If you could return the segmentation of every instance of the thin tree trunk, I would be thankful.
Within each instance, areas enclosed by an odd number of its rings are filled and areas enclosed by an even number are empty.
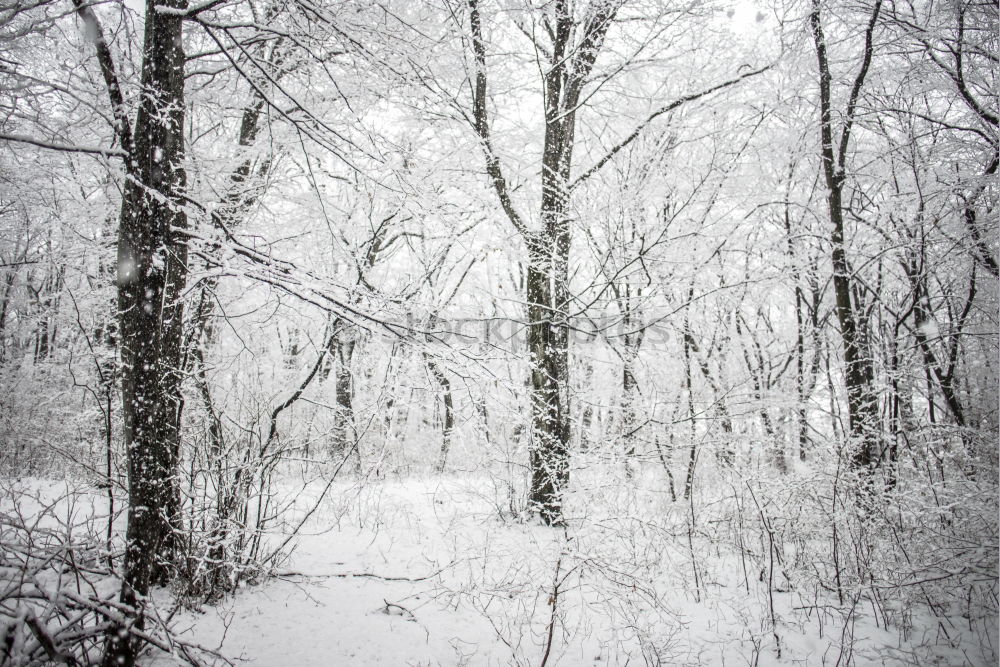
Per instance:
[[[807,404],[814,380],[807,382],[806,375],[806,354],[805,350],[806,322],[804,311],[806,307],[805,296],[802,284],[802,276],[796,260],[795,245],[793,241],[791,208],[790,203],[794,172],[794,162],[789,170],[788,181],[787,200],[784,209],[784,222],[788,257],[793,268],[792,273],[794,289],[796,326],[795,355],[797,404],[796,413],[798,458],[802,461],[806,461],[809,445]]]
[[[1000,269],[991,249],[983,238],[977,222],[976,201],[985,189],[985,185],[981,185],[964,203],[964,217],[974,244],[974,257],[983,264],[994,278],[1000,278]],[[1000,157],[996,157],[996,153],[994,149],[994,157],[983,174],[984,178],[988,178],[996,174],[1000,161]]]
[[[691,498],[694,483],[697,458],[697,446],[694,404],[693,397],[693,388],[691,362],[691,347],[689,341],[693,340],[690,330],[689,314],[685,315],[683,342],[684,375],[684,385],[687,401],[688,414],[691,426],[690,433],[691,440],[689,450],[689,457],[683,495],[686,500]],[[689,293],[688,303],[691,303],[693,296],[693,285]],[[689,313],[690,307],[685,312]]]
[[[852,462],[861,472],[870,471],[878,462],[880,435],[878,396],[874,388],[874,365],[852,301],[852,272],[847,258],[843,204],[843,188],[846,180],[845,165],[857,100],[868,72],[873,53],[872,35],[881,7],[881,0],[875,3],[867,29],[861,68],[855,79],[847,106],[838,149],[835,155],[831,87],[831,74],[821,19],[821,0],[814,0],[810,17],[820,74],[820,123],[822,168],[827,188],[829,216],[832,225],[831,242],[835,304],[843,342],[849,427],[855,448]]]
[[[669,439],[669,443],[665,448],[661,443],[658,434],[654,439],[654,445],[663,466],[666,472],[668,480],[668,488],[672,502],[676,502],[677,498],[675,488],[674,476],[671,467],[672,449],[672,433]]]
[[[483,433],[485,444],[487,449],[492,448],[492,436],[490,430],[490,425],[489,412],[486,401],[485,395],[482,395],[477,398],[472,399],[477,413],[482,423]]]
[[[697,342],[689,331],[684,331],[684,340],[690,351],[692,357],[697,363],[702,376],[708,384],[713,393],[713,400],[717,415],[721,422],[724,442],[717,448],[716,455],[721,462],[730,466],[734,464],[736,455],[732,445],[733,426],[731,417],[724,397],[711,373],[707,360],[696,356],[701,352]]]
[[[965,419],[963,407],[954,388],[955,362],[951,361],[947,370],[942,369],[925,332],[927,327],[933,322],[927,303],[926,281],[916,260],[912,259],[906,267],[913,295],[914,336],[922,353],[928,385],[928,401],[933,404],[933,399],[935,380],[958,427],[965,427]],[[966,318],[976,294],[976,266],[973,265],[970,280],[970,291],[966,307],[955,325],[951,352],[953,359],[957,356],[958,344],[957,337],[961,334]],[[933,413],[933,405],[928,409]]]
[[[442,441],[439,459],[435,469],[439,472],[444,471],[450,446],[454,424],[454,412],[453,399],[450,381],[444,373],[433,360],[425,356],[428,368],[440,387],[444,411],[442,433]]]
[[[6,347],[4,337],[7,315],[16,275],[16,268],[12,267],[4,277],[2,298],[0,296],[0,362],[6,358]]]
[[[763,354],[760,346],[755,336],[748,326],[747,334],[753,344],[756,360],[753,360],[746,346],[742,346],[745,365],[750,376],[755,398],[758,404],[767,447],[771,450],[772,458],[779,473],[787,473],[787,464],[782,440],[774,427],[766,402],[765,390],[769,389],[769,383],[765,375]],[[744,319],[738,312],[735,319],[737,335],[742,335],[742,328],[739,323]]]
[[[636,402],[639,390],[635,372],[635,365],[643,340],[643,331],[634,332],[637,318],[632,301],[632,286],[627,283],[620,288],[615,286],[613,290],[617,299],[619,309],[622,314],[622,325],[626,332],[623,338],[622,371],[622,439],[624,448],[626,477],[631,478],[634,472],[632,467],[635,462],[637,433],[640,428],[637,424]],[[635,297],[641,296],[637,287]]]
[[[626,347],[623,360],[622,377],[622,397],[621,401],[622,417],[622,436],[624,448],[626,476],[631,478],[633,474],[632,466],[636,452],[636,422],[635,395],[638,389],[633,367],[635,354],[633,350],[628,349],[629,341],[626,339]]]
[[[336,410],[332,446],[332,453],[335,458],[343,457],[356,449],[357,434],[354,426],[352,362],[356,343],[353,339],[335,341],[337,363],[335,373],[335,396]],[[358,467],[360,470],[360,452],[357,450]]]
[[[589,447],[591,443],[593,423],[594,408],[591,400],[587,400],[581,407],[580,414],[579,443],[579,451],[586,451]],[[587,393],[593,390],[593,361],[589,358],[585,360],[584,383],[581,391]]]

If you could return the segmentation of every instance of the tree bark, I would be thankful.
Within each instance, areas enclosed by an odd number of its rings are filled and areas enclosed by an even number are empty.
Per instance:
[[[691,363],[692,343],[694,339],[691,333],[690,320],[690,306],[685,312],[682,341],[684,376],[684,392],[686,397],[688,416],[690,423],[690,438],[689,455],[683,496],[686,501],[692,497],[698,455],[697,448],[697,430],[696,425],[693,392],[693,381]],[[692,303],[694,288],[692,283],[688,295],[688,303]]]
[[[353,384],[351,366],[356,343],[353,339],[343,339],[344,328],[334,335],[332,343],[336,350],[335,387],[335,398],[336,408],[335,421],[331,453],[336,457],[341,457],[348,453],[355,448],[357,436],[354,426],[353,395]],[[360,463],[360,452],[356,453]]]
[[[569,481],[569,454],[570,432],[568,334],[564,311],[568,300],[568,266],[571,237],[567,212],[575,131],[575,116],[583,87],[617,11],[617,3],[595,3],[582,21],[575,20],[569,0],[556,0],[552,7],[551,50],[544,55],[548,69],[542,74],[545,125],[541,177],[540,230],[530,230],[517,212],[492,143],[487,110],[486,54],[478,0],[467,0],[470,12],[470,34],[476,68],[473,97],[473,120],[486,160],[486,170],[503,210],[527,245],[526,297],[528,302],[528,344],[531,384],[532,436],[530,446],[531,485],[528,502],[547,525],[562,524],[562,493]]]
[[[867,28],[861,68],[854,81],[840,134],[839,146],[835,155],[830,69],[821,17],[821,0],[813,0],[810,22],[814,39],[820,75],[820,123],[822,168],[827,188],[829,216],[832,225],[831,250],[836,311],[842,334],[850,436],[855,442],[853,461],[856,469],[865,473],[877,465],[880,451],[880,430],[878,397],[874,387],[874,364],[852,300],[852,274],[846,251],[843,190],[846,179],[846,157],[858,98],[869,68],[873,54],[872,34],[881,8],[881,0],[875,3]]]
[[[454,405],[451,384],[448,378],[436,363],[425,355],[428,368],[440,387],[444,412],[443,416],[442,437],[439,460],[436,466],[438,472],[444,471],[447,462],[447,458],[451,443],[452,434],[454,427]]]
[[[179,454],[182,310],[180,295],[186,279],[187,247],[174,231],[186,226],[186,217],[180,205],[186,182],[184,167],[184,55],[181,16],[156,10],[157,5],[184,10],[187,0],[147,0],[140,100],[134,136],[121,127],[126,121],[109,83],[120,137],[135,137],[125,147],[128,154],[118,242],[118,304],[120,323],[124,433],[129,475],[129,505],[121,602],[136,611],[130,622],[139,629],[144,625],[141,605],[152,583],[166,581],[172,557],[173,529],[180,505],[175,475]],[[109,667],[134,665],[140,645],[131,638],[127,628],[116,626],[109,630],[103,664]]]
[[[531,488],[528,500],[546,523],[553,524],[561,522],[561,495],[569,480],[568,457],[568,422],[562,394],[568,363],[565,330],[558,327],[553,309],[553,260],[538,237],[532,237],[529,246],[530,259],[527,270],[526,286],[528,306],[528,345],[531,367],[532,436],[530,446]]]

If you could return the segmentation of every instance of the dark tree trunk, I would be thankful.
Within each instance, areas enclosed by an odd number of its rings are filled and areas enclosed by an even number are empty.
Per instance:
[[[4,277],[3,284],[2,294],[0,294],[0,362],[6,358],[6,345],[4,335],[9,304],[16,276],[16,266],[12,266]]]
[[[336,351],[335,386],[335,397],[336,409],[332,448],[332,454],[336,457],[341,457],[355,449],[357,445],[356,441],[357,437],[354,426],[353,395],[353,386],[351,366],[356,343],[353,339],[342,339],[345,329],[341,329],[335,336],[333,344]],[[356,452],[359,461],[360,463],[360,452]]]
[[[473,105],[474,124],[486,157],[486,170],[504,212],[522,236],[527,247],[526,297],[528,302],[528,347],[530,364],[532,427],[530,450],[531,485],[528,502],[547,524],[562,524],[562,493],[568,484],[570,430],[568,333],[564,310],[568,301],[567,275],[571,237],[567,212],[575,129],[575,115],[584,85],[619,6],[614,3],[595,3],[581,22],[576,20],[569,0],[556,0],[552,6],[551,51],[546,54],[546,70],[542,75],[545,122],[541,177],[541,230],[530,230],[516,210],[491,139],[487,108],[486,54],[478,0],[467,0],[470,11],[470,35],[476,66]]]
[[[211,303],[212,296],[208,288],[203,287],[200,292],[198,306],[191,324],[191,334],[185,346],[189,358],[185,366],[192,375],[199,392],[208,421],[208,430],[211,459],[221,464],[220,458],[225,450],[223,429],[220,415],[215,406],[208,380],[204,348],[213,336],[213,327],[209,324],[213,309]]]
[[[635,351],[628,348],[626,341],[625,357],[623,361],[622,376],[622,424],[624,452],[626,459],[626,472],[631,477],[631,470],[629,466],[635,456],[636,450],[636,437],[637,425],[635,403],[638,386],[634,372],[634,357]]]
[[[137,612],[133,622],[138,629],[144,624],[140,606],[151,584],[167,580],[172,556],[173,529],[180,505],[175,475],[179,454],[182,309],[179,297],[184,286],[187,266],[186,246],[173,231],[187,225],[180,203],[185,186],[183,131],[184,127],[184,58],[181,16],[157,10],[157,6],[186,9],[186,0],[147,0],[142,72],[142,91],[132,144],[123,146],[129,154],[120,221],[118,252],[118,281],[124,433],[129,475],[129,507],[121,601]],[[134,664],[139,646],[122,627],[110,629],[103,663],[108,667]]]
[[[428,368],[440,387],[444,413],[443,416],[442,437],[439,460],[436,466],[437,471],[441,472],[445,469],[454,426],[454,405],[450,381],[437,364],[431,358],[426,358]]]
[[[64,268],[60,268],[53,274],[48,274],[38,290],[31,289],[38,308],[39,318],[35,331],[34,352],[33,356],[36,363],[47,360],[55,347],[57,324],[58,296],[63,285]],[[50,253],[52,244],[48,244]]]
[[[994,278],[1000,278],[1000,268],[991,250],[982,235],[977,220],[976,201],[985,189],[985,184],[976,189],[970,197],[965,202],[963,214],[974,245],[974,255],[977,261],[981,261]],[[983,176],[987,178],[996,174],[1000,160],[994,150],[994,157],[986,169]]]
[[[820,123],[822,168],[827,188],[829,216],[832,227],[831,238],[835,308],[842,335],[849,428],[855,448],[853,459],[856,468],[862,472],[871,470],[878,462],[881,440],[878,397],[874,385],[874,366],[863,329],[852,300],[852,271],[847,258],[843,204],[843,191],[846,180],[846,161],[857,101],[869,69],[873,53],[872,36],[881,6],[881,0],[875,3],[867,28],[861,67],[854,81],[845,113],[838,146],[834,146],[833,113],[831,95],[831,76],[826,44],[822,28],[820,0],[814,0],[810,20],[813,33],[820,75]]]
[[[686,396],[688,416],[690,423],[690,439],[689,453],[683,496],[686,501],[692,497],[698,455],[697,448],[697,434],[693,394],[693,381],[691,363],[692,348],[691,343],[694,339],[690,327],[690,308],[688,308],[685,315],[683,340],[682,340],[684,376],[684,388]],[[693,284],[688,295],[688,304],[693,300]]]
[[[725,395],[721,391],[711,372],[707,361],[697,356],[701,351],[695,339],[689,330],[685,330],[683,342],[698,365],[701,374],[713,393],[713,401],[718,418],[720,419],[723,437],[723,441],[716,450],[716,456],[721,463],[730,466],[734,465],[736,458],[736,453],[733,447],[732,439],[733,435],[733,422],[726,403]],[[711,353],[710,349],[707,354]]]
[[[787,201],[784,210],[784,221],[788,258],[793,268],[792,275],[795,301],[796,335],[794,353],[795,357],[797,405],[796,412],[796,436],[798,457],[802,462],[807,459],[810,445],[808,413],[807,406],[818,376],[820,360],[818,314],[820,295],[815,279],[815,267],[811,260],[807,273],[812,296],[811,304],[807,301],[801,268],[799,267],[794,240],[791,206]],[[807,371],[806,356],[806,336],[808,327],[811,327],[811,335],[814,345],[813,357]],[[787,197],[790,203],[794,178],[794,162],[789,171]]]
[[[641,288],[626,284],[612,287],[622,319],[622,326],[626,332],[622,337],[622,392],[621,405],[622,427],[622,441],[625,464],[625,473],[628,478],[633,477],[636,452],[637,432],[642,428],[637,423],[636,401],[638,400],[639,388],[635,373],[635,366],[645,334],[639,325],[641,320],[634,311],[633,298],[641,298]]]
[[[754,332],[741,314],[737,313],[735,319],[737,335],[742,335],[741,321],[746,325],[747,334],[753,346],[754,355],[752,357],[746,345],[743,345],[743,357],[751,382],[754,398],[758,405],[765,438],[766,446],[770,451],[771,457],[777,470],[783,474],[787,472],[787,463],[782,436],[776,430],[769,410],[767,406],[767,393],[770,389],[770,384],[761,347]],[[758,317],[762,319],[763,315],[758,309]]]
[[[594,407],[592,402],[588,400],[579,408],[580,415],[579,438],[579,442],[578,446],[580,451],[587,451],[591,445],[593,424],[594,420]],[[584,380],[580,392],[585,394],[593,390],[593,360],[587,357],[584,362],[585,366],[584,375]]]
[[[526,285],[528,305],[528,346],[531,364],[532,434],[530,445],[531,485],[529,500],[547,524],[561,521],[561,494],[568,483],[568,422],[562,394],[568,362],[565,345],[565,329],[559,326],[553,305],[551,244],[546,251],[538,246],[546,245],[532,237]]]
[[[542,165],[541,232],[529,235],[527,240],[529,258],[526,283],[528,307],[528,346],[531,364],[533,430],[531,446],[532,485],[529,500],[547,524],[562,522],[562,494],[569,482],[568,338],[564,319],[567,291],[567,276],[570,234],[566,211],[575,125],[574,107],[567,107],[567,96],[573,97],[565,54],[570,45],[573,22],[565,3],[556,2],[556,29],[552,66],[544,78],[545,126]]]
[[[933,321],[929,303],[926,277],[923,272],[924,260],[924,249],[921,241],[919,256],[911,258],[904,266],[913,294],[913,302],[912,309],[914,320],[913,334],[922,353],[928,386],[929,411],[932,417],[934,412],[933,402],[935,383],[941,392],[957,426],[962,427],[966,425],[964,409],[954,386],[959,342],[958,338],[961,334],[976,294],[976,267],[974,263],[970,276],[970,286],[969,295],[964,309],[952,324],[953,338],[948,354],[948,368],[943,368],[926,334],[926,329]]]

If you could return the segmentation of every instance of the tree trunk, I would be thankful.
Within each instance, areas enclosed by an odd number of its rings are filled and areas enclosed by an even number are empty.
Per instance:
[[[13,265],[4,277],[2,295],[0,295],[0,362],[6,358],[6,343],[4,337],[8,309],[15,280],[17,267]]]
[[[691,332],[685,329],[683,342],[698,365],[702,376],[712,391],[716,415],[720,419],[723,437],[723,441],[716,449],[715,454],[720,463],[730,466],[735,465],[736,453],[733,447],[733,427],[732,418],[727,407],[725,395],[721,391],[711,372],[707,360],[697,356],[701,351]],[[711,353],[710,349],[707,354]]]
[[[585,401],[580,412],[579,441],[578,447],[580,451],[587,451],[591,444],[592,436],[594,408],[592,398]],[[593,360],[587,357],[584,362],[585,367],[584,372],[584,380],[581,389],[581,393],[593,393]]]
[[[121,602],[136,610],[135,627],[142,628],[143,620],[140,604],[152,583],[166,581],[172,556],[172,530],[180,506],[175,474],[179,455],[182,309],[179,297],[184,286],[187,266],[187,247],[172,231],[187,224],[180,202],[185,186],[183,131],[184,127],[184,58],[181,16],[156,10],[160,6],[185,10],[187,0],[147,0],[140,102],[130,154],[121,212],[118,248],[118,277],[124,430],[129,472],[129,506]],[[103,663],[108,667],[134,664],[139,647],[124,628],[114,626],[109,632]]]
[[[622,440],[624,449],[626,477],[632,478],[633,474],[632,465],[634,461],[636,450],[636,412],[635,403],[638,386],[634,373],[634,362],[637,351],[631,347],[628,334],[626,335],[622,374],[622,397],[621,401],[622,417]]]
[[[847,389],[849,431],[858,444],[853,458],[858,469],[869,469],[877,462],[876,457],[879,451],[879,422],[878,399],[874,389],[874,370],[870,352],[863,343],[864,337],[859,328],[851,297],[851,273],[846,257],[840,179],[835,179],[829,194],[829,205],[834,228],[831,238],[833,266],[833,282],[836,304],[836,311],[842,335],[844,360],[846,365],[845,378]]]
[[[954,388],[954,362],[949,369],[943,370],[926,334],[927,328],[934,324],[927,296],[926,278],[923,274],[921,268],[923,264],[923,251],[921,247],[921,262],[912,257],[904,266],[913,292],[913,313],[914,321],[913,334],[922,353],[928,385],[928,394],[931,405],[929,409],[933,414],[934,379],[941,392],[957,426],[962,427],[966,426],[963,407]],[[970,306],[976,290],[975,284],[976,273],[974,264],[971,274]],[[952,327],[959,336],[965,319],[962,315],[957,327]],[[953,341],[957,353],[958,340]]]
[[[440,387],[444,411],[443,419],[442,438],[439,460],[436,467],[437,471],[441,473],[445,469],[454,426],[454,410],[453,399],[450,382],[445,374],[432,359],[426,358],[428,367]]]
[[[785,455],[783,438],[776,430],[767,405],[767,393],[770,389],[770,384],[765,367],[765,362],[762,349],[753,331],[741,314],[737,313],[735,319],[737,335],[742,335],[741,321],[747,325],[747,334],[753,346],[754,354],[752,358],[746,345],[742,345],[744,362],[750,377],[754,400],[757,402],[765,438],[766,446],[770,451],[771,457],[777,470],[783,474],[787,472],[787,461]],[[758,317],[762,317],[762,313],[758,310]]]
[[[353,339],[344,340],[335,340],[337,364],[335,371],[335,396],[336,410],[332,449],[332,454],[336,457],[342,457],[351,453],[356,447],[357,435],[354,426],[353,397],[353,387],[351,367],[356,343]],[[346,330],[342,329],[336,336],[341,336]],[[360,465],[360,452],[355,452],[357,456]]]
[[[540,239],[532,238],[526,285],[528,305],[528,346],[531,366],[532,437],[530,444],[530,465],[532,474],[529,501],[545,522],[552,525],[561,521],[561,495],[569,480],[568,457],[568,426],[562,396],[568,362],[566,358],[565,331],[556,323],[553,308],[553,261],[548,251],[542,250]]]
[[[683,342],[684,389],[687,401],[688,417],[690,421],[690,439],[689,456],[684,488],[684,499],[688,500],[692,497],[698,453],[697,448],[697,428],[696,430],[691,361],[691,343],[694,339],[690,327],[690,307],[685,314]],[[688,303],[692,303],[693,295],[693,284],[688,294]]]
[[[516,210],[492,142],[488,117],[486,57],[478,0],[469,0],[470,36],[476,67],[473,94],[473,119],[486,159],[486,170],[505,213],[525,241],[529,257],[526,280],[528,308],[528,344],[531,375],[532,434],[529,459],[532,474],[529,503],[547,525],[562,524],[562,493],[569,481],[569,445],[570,435],[568,334],[564,310],[568,300],[568,268],[570,245],[570,230],[567,212],[575,129],[575,115],[584,86],[619,6],[615,3],[595,3],[581,22],[576,20],[569,0],[555,0],[552,7],[551,51],[545,54],[547,68],[542,75],[545,124],[541,174],[541,230],[530,230]]]
[[[852,272],[847,258],[843,204],[843,189],[846,179],[845,164],[857,100],[867,74],[873,54],[872,35],[881,6],[881,0],[875,3],[866,32],[862,64],[854,82],[846,110],[838,148],[835,154],[831,92],[831,76],[820,12],[820,0],[814,0],[810,17],[820,74],[820,123],[822,168],[827,190],[829,215],[832,226],[831,247],[836,312],[842,335],[847,394],[849,430],[855,448],[853,458],[854,466],[862,472],[869,471],[878,463],[881,441],[878,398],[874,386],[874,365],[852,299]]]

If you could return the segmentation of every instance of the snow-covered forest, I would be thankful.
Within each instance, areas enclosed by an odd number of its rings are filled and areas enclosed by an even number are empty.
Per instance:
[[[141,0],[5,0],[0,6],[0,665],[595,665],[997,665],[998,655],[998,410],[1000,233],[997,223],[999,9],[995,0]]]

